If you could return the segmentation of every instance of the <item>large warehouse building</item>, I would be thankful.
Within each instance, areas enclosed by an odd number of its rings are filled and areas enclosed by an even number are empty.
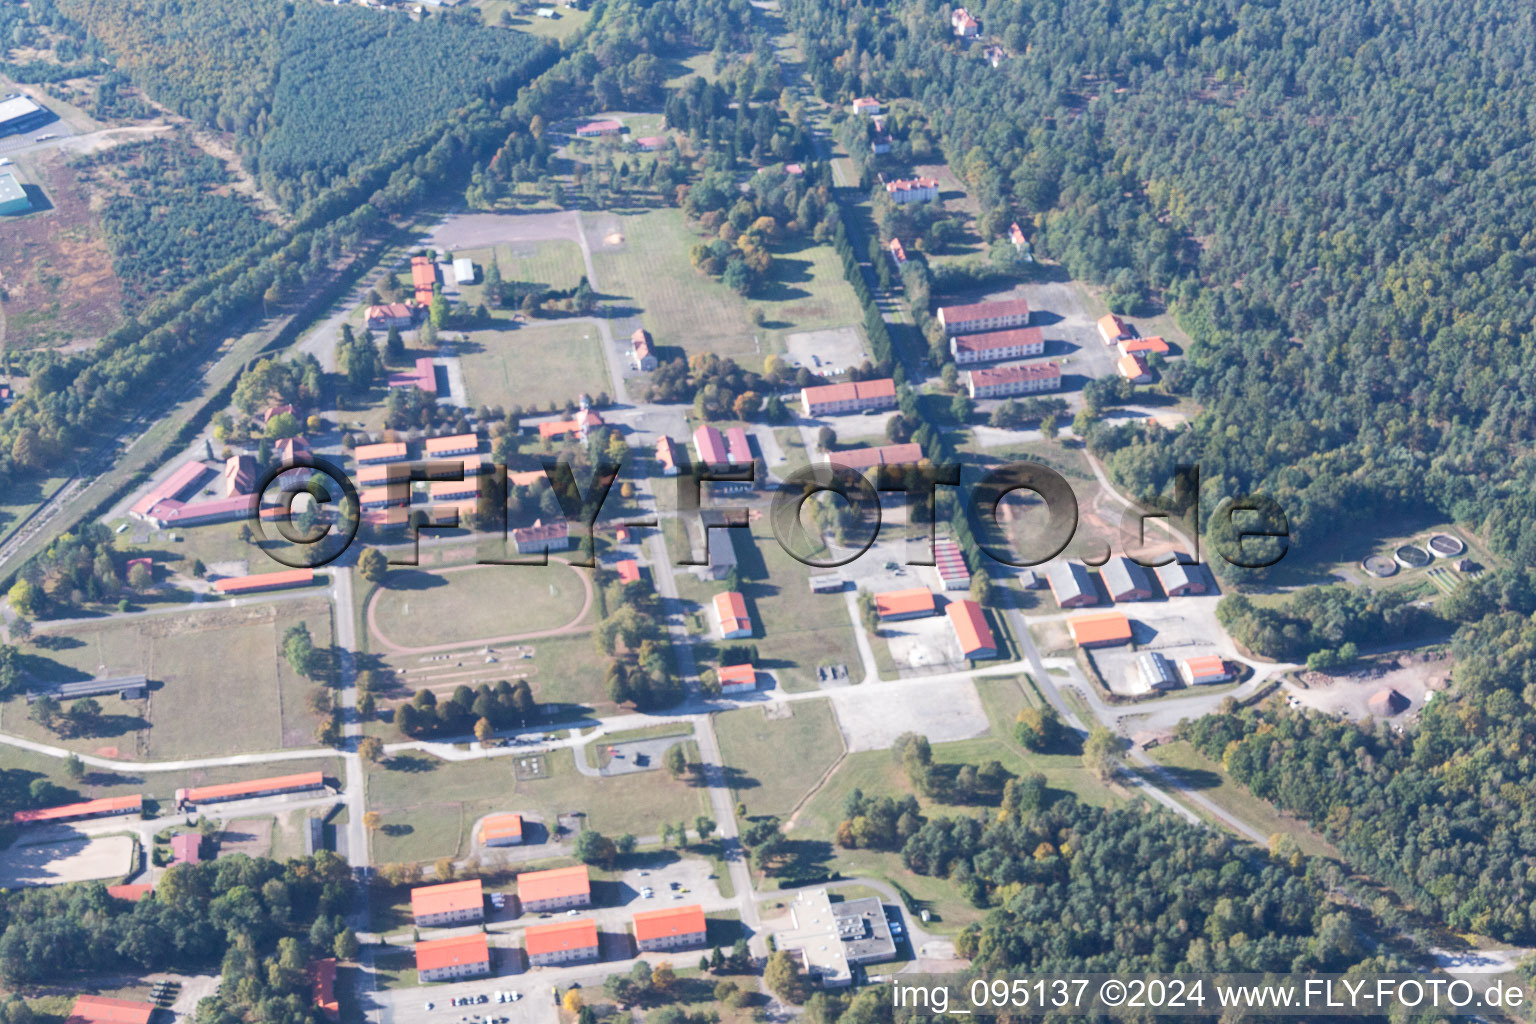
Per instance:
[[[0,173],[0,215],[13,215],[26,213],[31,211],[32,207],[23,187],[14,175],[10,173]]]
[[[25,132],[48,122],[52,116],[48,110],[26,96],[16,96],[0,102],[0,136]]]

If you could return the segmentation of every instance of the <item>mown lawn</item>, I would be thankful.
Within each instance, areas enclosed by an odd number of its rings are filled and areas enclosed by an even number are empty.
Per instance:
[[[793,717],[768,719],[760,707],[740,708],[717,716],[714,721],[721,752],[735,800],[746,804],[750,814],[787,816],[843,752],[843,742],[829,701],[815,700],[790,703]]]

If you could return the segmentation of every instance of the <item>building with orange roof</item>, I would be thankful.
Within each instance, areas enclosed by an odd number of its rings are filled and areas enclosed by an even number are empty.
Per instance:
[[[807,387],[802,389],[802,407],[807,416],[835,415],[872,409],[876,410],[896,408],[897,401],[894,380],[890,378]]]
[[[309,967],[312,984],[314,1003],[323,1015],[332,1020],[339,1019],[339,1003],[335,994],[335,984],[337,969],[337,960],[333,958],[322,958],[314,961]]]
[[[385,442],[359,446],[352,451],[358,466],[374,465],[405,460],[408,456],[407,445],[403,442]]]
[[[1232,674],[1221,657],[1214,655],[1188,657],[1180,663],[1180,673],[1188,686],[1220,683],[1232,679]]]
[[[1150,337],[1123,339],[1118,344],[1119,351],[1124,355],[1154,353],[1165,356],[1169,354],[1171,348],[1161,336],[1152,336]]]
[[[626,585],[639,582],[641,578],[639,563],[633,559],[625,559],[615,563],[615,570],[621,583]]]
[[[740,664],[736,665],[722,666],[716,671],[722,695],[733,695],[755,691],[757,687],[757,674],[754,666],[750,664]]]
[[[147,1024],[156,1008],[153,1004],[95,995],[80,995],[76,999],[70,1014],[65,1020],[65,1024]]]
[[[1020,327],[1011,329],[978,333],[954,335],[950,337],[950,351],[957,365],[966,365],[988,361],[1022,358],[1042,355],[1044,351],[1043,329],[1039,327]]]
[[[577,137],[588,138],[618,134],[623,130],[623,125],[620,121],[613,119],[602,119],[588,122],[577,127],[575,133]]]
[[[1123,339],[1135,337],[1136,333],[1133,327],[1126,324],[1119,316],[1112,314],[1107,314],[1098,320],[1096,326],[1106,346],[1115,344]]]
[[[416,360],[413,368],[390,373],[386,379],[386,386],[391,389],[402,389],[407,390],[415,388],[431,395],[437,395],[438,387],[436,365],[432,357],[421,357]]]
[[[926,588],[913,588],[904,590],[875,594],[876,611],[880,621],[898,621],[930,616],[938,613],[933,593]]]
[[[411,306],[401,303],[387,303],[368,307],[365,314],[366,329],[372,331],[386,331],[391,328],[404,330],[414,326],[414,311]]]
[[[435,481],[430,483],[428,489],[429,500],[433,503],[445,503],[477,499],[479,495],[479,484],[474,478],[461,481]]]
[[[948,335],[952,336],[1003,329],[1028,327],[1031,314],[1028,302],[1023,299],[1008,299],[966,304],[960,304],[940,307],[937,312],[937,319]]]
[[[444,458],[478,453],[480,445],[480,439],[477,433],[472,432],[443,437],[429,438],[424,442],[424,453],[429,458]]]
[[[979,33],[979,22],[963,7],[953,11],[951,15],[952,30],[957,37],[964,38],[973,38]]]
[[[523,841],[523,821],[520,814],[512,813],[491,814],[482,820],[478,835],[482,846],[493,847],[520,845]]]
[[[318,789],[324,786],[323,774],[319,770],[297,774],[207,786],[178,789],[175,795],[177,809],[187,809],[203,804]]]
[[[591,905],[591,892],[588,868],[583,864],[569,867],[522,873],[517,876],[516,883],[519,899],[523,912],[544,912]]]
[[[1151,375],[1146,363],[1140,354],[1132,354],[1120,357],[1117,361],[1116,366],[1117,370],[1122,377],[1134,384],[1142,384],[1151,382]]]
[[[888,251],[893,261],[898,267],[904,264],[908,260],[904,247],[899,239],[893,237],[888,245]]]
[[[178,504],[203,481],[210,468],[200,461],[192,461],[181,466],[165,480],[146,491],[130,510],[131,515],[141,518],[150,518],[150,513],[156,506],[168,503]]]
[[[950,602],[946,608],[946,613],[959,645],[962,656],[972,660],[995,659],[998,654],[995,638],[986,620],[984,611],[977,602],[964,599]]]
[[[893,202],[899,205],[915,202],[926,202],[937,198],[939,194],[939,183],[936,178],[924,177],[917,177],[910,179],[896,179],[884,182],[886,192]]]
[[[1009,235],[1009,240],[1016,250],[1021,250],[1028,244],[1025,236],[1019,224],[1016,221],[1010,224]],[[996,67],[997,63],[993,61],[993,66]]]
[[[22,810],[14,813],[13,820],[16,824],[60,823],[98,817],[142,814],[143,797],[135,794],[126,796],[104,798],[41,809]]]
[[[531,526],[517,528],[510,531],[516,551],[521,554],[536,554],[554,550],[567,550],[573,546],[573,539],[570,534],[568,521],[561,519],[546,524],[539,518]]]
[[[705,915],[699,904],[636,912],[633,916],[635,938],[638,949],[643,952],[682,950],[703,947],[706,943],[707,928]]]
[[[1059,364],[1053,361],[1038,363],[979,368],[965,372],[965,385],[970,396],[974,399],[992,398],[1057,390],[1060,386],[1061,372]]]
[[[384,486],[390,483],[398,483],[408,481],[411,467],[402,463],[391,464],[361,466],[357,472],[356,483],[360,488],[367,489]]]
[[[428,256],[414,256],[411,261],[412,280],[415,300],[418,305],[429,306],[434,297],[434,287],[437,282],[436,266]]]
[[[870,115],[879,114],[881,110],[881,105],[879,101],[871,97],[861,97],[853,100],[850,108],[852,113],[856,115]]]
[[[924,457],[920,444],[909,443],[848,449],[823,453],[821,457],[823,461],[863,472],[875,467],[887,465],[914,466],[921,462]]]
[[[1133,636],[1130,623],[1123,614],[1116,612],[1103,612],[1069,619],[1067,625],[1074,641],[1079,647],[1091,648],[1129,643]]]
[[[530,965],[537,966],[591,962],[600,959],[600,944],[596,922],[588,917],[529,927],[524,934],[525,951]]]
[[[734,639],[750,637],[752,633],[752,625],[745,605],[744,596],[739,592],[731,591],[716,595],[713,602],[716,619],[723,639]]]
[[[439,926],[484,920],[484,900],[482,884],[479,879],[466,880],[412,888],[411,903],[414,922],[418,926]]]
[[[214,582],[214,587],[220,594],[246,594],[307,585],[314,583],[314,570],[310,568],[302,568],[270,573],[220,579]]]
[[[490,952],[486,935],[482,931],[467,935],[415,943],[415,956],[419,981],[436,982],[491,974]]]
[[[225,497],[233,497],[250,494],[254,486],[256,474],[256,465],[254,457],[248,454],[232,455],[226,462],[223,476]]]
[[[656,457],[663,476],[670,477],[679,474],[679,453],[676,443],[666,435],[662,435],[659,439],[657,444]]]

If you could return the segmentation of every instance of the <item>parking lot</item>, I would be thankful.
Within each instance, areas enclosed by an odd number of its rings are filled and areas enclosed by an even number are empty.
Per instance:
[[[607,763],[600,770],[602,775],[610,776],[657,770],[662,767],[664,754],[671,746],[687,741],[687,736],[672,736],[623,742],[606,746],[611,751]]]

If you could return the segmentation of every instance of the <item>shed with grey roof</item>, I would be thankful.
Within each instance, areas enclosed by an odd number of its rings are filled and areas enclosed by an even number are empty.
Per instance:
[[[1117,602],[1148,600],[1154,596],[1151,580],[1144,567],[1124,556],[1111,558],[1099,571],[1109,595]]]
[[[1083,564],[1076,562],[1054,561],[1045,569],[1047,582],[1058,605],[1064,608],[1088,606],[1098,604],[1098,596],[1091,575]]]

